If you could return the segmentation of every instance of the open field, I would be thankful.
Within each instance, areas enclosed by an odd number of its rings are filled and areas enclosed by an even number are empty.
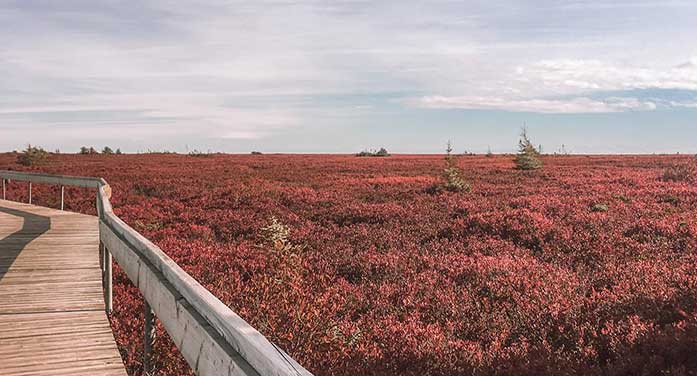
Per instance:
[[[443,156],[399,156],[360,159],[352,156],[220,155],[216,156],[152,155],[55,155],[33,171],[104,177],[113,187],[116,214],[158,245],[219,298],[316,375],[439,375],[550,374],[616,375],[697,374],[697,210],[697,183],[662,181],[659,177],[668,165],[688,162],[689,156],[545,156],[543,170],[529,172],[514,170],[511,156],[468,156],[457,159],[472,192],[433,192],[427,188],[439,181],[444,165]],[[138,291],[117,268],[115,277],[113,326],[123,357],[133,374],[141,373],[142,307]],[[154,359],[161,375],[183,375],[187,368],[160,327]],[[66,188],[66,209],[94,213],[94,191]],[[34,186],[34,203],[58,207],[58,187]],[[0,154],[0,169],[33,170],[16,164],[16,154]],[[26,184],[11,183],[8,199],[26,200]],[[274,230],[268,229],[273,217],[279,221]]]

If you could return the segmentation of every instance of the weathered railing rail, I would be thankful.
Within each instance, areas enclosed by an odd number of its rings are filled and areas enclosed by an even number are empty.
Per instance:
[[[182,269],[159,248],[121,220],[114,214],[110,203],[111,189],[105,180],[98,178],[39,174],[0,170],[3,188],[3,199],[6,199],[6,181],[28,182],[31,198],[31,183],[61,185],[61,210],[64,206],[64,186],[77,186],[97,189],[96,204],[100,225],[100,250],[106,311],[112,312],[112,256],[144,296],[145,322],[144,328],[145,354],[144,364],[147,371],[150,366],[149,358],[153,331],[154,314],[159,320],[196,374],[201,375],[266,375],[281,376],[300,375],[307,376],[311,374],[283,351],[269,341]]]

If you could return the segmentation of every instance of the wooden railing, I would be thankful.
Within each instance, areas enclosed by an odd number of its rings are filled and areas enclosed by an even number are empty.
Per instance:
[[[150,361],[154,316],[158,318],[188,363],[197,375],[239,375],[308,376],[312,375],[282,350],[268,340],[183,270],[158,247],[125,223],[113,213],[110,201],[111,189],[104,179],[87,177],[65,176],[6,171],[0,171],[3,189],[3,199],[6,199],[6,182],[13,181],[27,182],[30,193],[32,183],[61,185],[61,210],[64,202],[64,186],[77,186],[97,189],[96,204],[99,220],[100,254],[106,310],[112,312],[112,256],[144,296],[145,323],[144,328],[145,347],[144,364],[147,373],[150,368]]]

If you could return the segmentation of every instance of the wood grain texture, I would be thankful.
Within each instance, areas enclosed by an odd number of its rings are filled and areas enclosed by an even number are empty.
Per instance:
[[[99,240],[98,218],[94,217],[13,202],[0,200],[0,375],[127,375],[116,346],[109,322],[105,313],[98,248]]]
[[[98,237],[131,280],[139,289],[193,370],[200,376],[233,375],[313,376],[281,349],[273,344],[182,269],[158,247],[129,226],[114,214],[110,203],[111,189],[104,179],[96,178],[39,174],[0,170],[0,178],[39,183],[97,187],[96,205],[100,220]],[[71,261],[52,256],[55,242],[59,241],[79,253],[90,252],[94,245],[84,230],[92,225],[77,219],[45,223],[46,218],[53,219],[55,210],[33,207],[37,212],[16,215],[24,219],[25,234],[20,231],[8,237],[5,246],[8,250],[0,260],[0,264],[15,271],[32,270],[37,267],[47,271],[91,268],[89,258],[75,258]],[[82,299],[78,301],[63,296],[70,304],[92,304],[94,296],[89,296],[90,287],[87,281],[70,285]],[[105,294],[107,302],[111,302],[109,268],[105,266]],[[30,256],[21,258],[17,251],[25,249],[30,241],[35,252]],[[55,309],[48,296],[41,297],[36,288],[37,300],[43,301],[48,310]],[[12,298],[23,295],[22,287],[7,290],[7,297]],[[3,224],[5,231],[16,231],[17,224]],[[51,231],[52,239],[44,234],[54,229],[61,228],[65,231]],[[107,265],[111,259],[110,255],[99,262]],[[57,276],[54,282],[65,281],[65,276]],[[29,279],[18,274],[14,280]],[[7,304],[16,309],[24,309],[16,304]]]

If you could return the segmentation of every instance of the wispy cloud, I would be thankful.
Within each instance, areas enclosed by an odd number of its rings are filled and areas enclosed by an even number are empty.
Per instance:
[[[204,143],[212,139],[257,139],[287,132],[310,123],[331,127],[352,122],[359,113],[363,122],[379,122],[385,109],[376,103],[385,96],[400,96],[403,110],[389,108],[393,117],[407,117],[415,108],[427,114],[437,107],[566,114],[583,113],[616,113],[692,107],[697,100],[664,96],[649,98],[632,96],[631,90],[656,88],[697,91],[697,51],[693,39],[697,6],[694,2],[616,1],[611,4],[592,1],[419,1],[230,1],[201,0],[193,1],[148,0],[135,3],[27,0],[0,4],[0,69],[4,73],[0,85],[0,147],[16,147],[40,136],[53,125],[84,130],[92,126],[135,145],[143,145],[165,134]],[[326,98],[344,97],[341,103]]]
[[[636,98],[626,98],[614,97],[603,100],[596,100],[584,97],[565,99],[512,99],[477,97],[455,97],[427,96],[419,100],[414,104],[426,108],[453,108],[479,110],[498,110],[520,112],[532,112],[554,114],[599,113],[652,110],[656,109],[656,104],[650,101],[642,101]]]
[[[517,72],[523,80],[541,83],[551,91],[565,92],[591,89],[598,90],[624,90],[654,88],[665,89],[680,89],[697,90],[697,58],[693,58],[685,62],[670,66],[656,65],[643,66],[625,62],[621,64],[596,60],[544,60],[526,67],[520,67]]]
[[[494,96],[450,96],[430,95],[407,102],[425,108],[446,108],[477,109],[547,113],[606,113],[630,111],[650,111],[659,108],[692,108],[697,99],[697,58],[693,58],[686,62],[666,67],[640,67],[628,65],[615,65],[595,60],[544,60],[525,66],[520,66],[515,69],[515,74],[506,84],[506,89]],[[694,101],[674,101],[668,94],[670,89],[695,91]],[[658,91],[657,97],[648,99],[631,97],[635,91],[651,89]]]

